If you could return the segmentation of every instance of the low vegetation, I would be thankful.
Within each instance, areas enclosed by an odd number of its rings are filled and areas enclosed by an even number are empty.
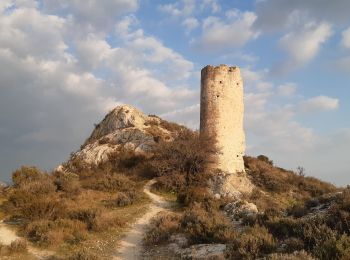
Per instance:
[[[145,179],[143,175],[143,167],[140,166],[141,160],[126,151],[121,151],[120,156],[112,155],[109,161],[96,167],[76,167],[74,172],[61,172],[45,173],[34,167],[22,167],[13,173],[13,185],[6,193],[6,200],[3,204],[2,208],[7,220],[19,222],[19,230],[21,235],[34,245],[52,250],[63,251],[64,258],[79,259],[89,259],[87,255],[101,255],[100,246],[96,245],[89,247],[90,242],[98,240],[105,245],[114,246],[113,242],[117,236],[132,221],[146,210],[149,199],[143,194],[142,189]],[[12,246],[14,250],[20,249],[20,243]],[[67,255],[67,252],[72,252],[72,255]]]
[[[157,182],[152,188],[155,192],[168,195],[171,199],[176,198],[179,208],[174,212],[162,213],[153,220],[145,236],[145,245],[150,246],[167,244],[172,235],[179,234],[185,236],[189,244],[209,243],[222,243],[227,245],[226,257],[232,259],[350,259],[350,188],[340,189],[312,177],[305,176],[304,171],[295,172],[282,169],[273,165],[273,161],[262,155],[256,158],[248,156],[244,158],[246,171],[255,188],[251,195],[243,199],[258,205],[259,213],[255,215],[245,215],[233,223],[222,208],[233,199],[227,198],[214,199],[209,191],[208,180],[214,173],[208,171],[208,154],[215,151],[213,140],[208,138],[200,139],[198,133],[172,123],[159,121],[163,128],[174,133],[170,138],[158,138],[152,156],[138,155],[131,151],[124,150],[111,154],[108,161],[95,167],[84,165],[79,159],[70,163],[70,172],[61,173],[57,172],[45,173],[34,167],[22,167],[13,173],[13,185],[6,193],[6,199],[2,207],[8,220],[14,220],[20,222],[20,233],[35,245],[69,253],[69,255],[61,253],[62,259],[108,259],[109,246],[114,245],[110,233],[116,234],[146,208],[147,200],[141,190],[147,179],[156,178]],[[0,246],[0,253],[25,250],[26,246],[19,244],[8,247]],[[96,246],[96,240],[104,242]]]
[[[169,192],[177,195],[177,200],[182,207],[179,213],[173,214],[164,214],[155,219],[145,237],[145,243],[149,245],[167,243],[172,234],[181,234],[185,235],[190,244],[207,243],[227,243],[227,257],[233,259],[254,259],[264,257],[268,259],[350,259],[350,225],[350,189],[341,190],[330,184],[311,177],[304,176],[304,171],[297,173],[274,166],[272,160],[263,155],[256,157],[244,157],[247,174],[256,187],[251,196],[244,199],[257,204],[260,213],[243,217],[239,228],[227,218],[222,209],[229,199],[213,199],[208,191],[207,180],[211,177],[211,173],[206,172],[206,160],[208,156],[208,151],[213,151],[212,141],[203,146],[196,132],[184,131],[172,142],[160,143],[153,159],[150,163],[158,181],[153,188],[164,193]]]

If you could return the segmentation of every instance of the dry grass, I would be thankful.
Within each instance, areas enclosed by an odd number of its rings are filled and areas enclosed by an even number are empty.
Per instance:
[[[20,239],[19,239],[14,241],[9,245],[4,245],[0,244],[0,259],[15,260],[32,260],[37,259],[27,251],[27,244],[24,240]]]
[[[256,259],[266,255],[273,252],[276,248],[276,242],[274,238],[265,227],[255,226],[249,228],[239,235],[234,238],[229,247],[228,252],[228,257],[231,259]]]
[[[171,213],[161,212],[160,214],[153,219],[145,235],[144,240],[145,244],[148,245],[157,245],[164,242],[167,242],[171,235],[179,231],[180,227],[181,216],[180,215],[175,213]]]
[[[299,175],[291,171],[288,171],[274,166],[271,160],[265,156],[262,155],[257,158],[246,156],[244,159],[247,172],[253,182],[257,188],[248,199],[255,203],[261,211],[271,207],[283,210],[296,204],[303,203],[311,198],[338,191],[338,190],[334,185],[324,182],[312,177],[307,177]]]
[[[149,200],[142,192],[143,183],[141,179],[137,184],[133,179],[114,171],[100,168],[97,175],[88,170],[85,174],[61,173],[46,174],[33,167],[22,167],[13,175],[15,184],[8,192],[8,200],[4,202],[4,208],[9,219],[20,220],[20,233],[36,246],[47,248],[58,252],[58,256],[62,256],[65,259],[89,259],[84,257],[88,255],[87,250],[96,255],[102,254],[98,249],[103,246],[96,244],[97,239],[104,246],[104,252],[108,252],[108,248],[113,248],[117,238],[125,229],[131,223],[146,210]],[[105,259],[109,259],[106,254]]]

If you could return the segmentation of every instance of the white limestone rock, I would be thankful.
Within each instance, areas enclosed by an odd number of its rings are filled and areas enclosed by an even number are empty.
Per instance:
[[[256,205],[243,200],[239,200],[239,201],[232,202],[227,204],[224,208],[224,210],[229,217],[233,220],[235,220],[244,217],[248,217],[256,215],[258,213],[258,209]]]
[[[161,135],[171,141],[171,133],[161,125],[162,120],[155,116],[147,116],[132,106],[126,105],[116,107],[110,112],[105,117],[95,128],[91,135],[86,141],[79,151],[74,153],[66,164],[69,168],[76,159],[86,165],[97,165],[108,160],[110,154],[117,152],[124,148],[139,153],[148,153],[156,143],[158,136],[155,136],[155,134]],[[60,167],[60,171],[65,170]]]
[[[225,259],[226,244],[199,244],[198,245],[194,245],[188,248],[180,250],[180,252],[178,252],[179,257],[182,259],[204,260],[221,260]]]

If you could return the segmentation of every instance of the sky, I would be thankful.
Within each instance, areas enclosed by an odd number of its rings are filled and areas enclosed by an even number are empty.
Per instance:
[[[69,158],[71,152],[76,151],[107,112],[119,104],[130,104],[149,114],[156,114],[166,119],[184,124],[194,129],[199,128],[200,69],[209,64],[214,65],[224,64],[240,66],[243,76],[245,92],[245,126],[248,155],[264,154],[273,160],[276,165],[293,171],[299,166],[304,167],[306,175],[314,176],[341,186],[350,184],[349,160],[350,148],[350,0],[343,0],[161,0],[0,0],[0,180],[10,181],[11,172],[22,165],[35,165],[48,171]]]

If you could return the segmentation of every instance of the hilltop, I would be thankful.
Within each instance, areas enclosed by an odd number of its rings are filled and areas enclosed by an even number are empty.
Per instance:
[[[147,194],[156,194],[174,206],[155,216],[143,231],[143,244],[138,244],[143,259],[258,259],[347,259],[350,255],[350,228],[350,190],[338,188],[320,180],[274,166],[272,160],[263,155],[256,158],[244,156],[245,176],[253,186],[251,193],[217,194],[217,182],[224,178],[219,172],[207,170],[208,153],[216,149],[211,140],[200,139],[198,133],[177,124],[168,122],[154,115],[146,115],[131,106],[119,106],[113,110],[100,122],[78,151],[72,153],[70,159],[52,172],[44,172],[34,167],[22,167],[13,173],[13,186],[1,190],[2,202],[1,211],[7,222],[16,223],[18,235],[27,242],[0,246],[0,253],[14,259],[19,256],[33,257],[31,248],[46,248],[58,259],[110,259],[116,252],[116,244],[127,230],[128,226],[144,215],[154,203],[142,190],[147,182]]]

